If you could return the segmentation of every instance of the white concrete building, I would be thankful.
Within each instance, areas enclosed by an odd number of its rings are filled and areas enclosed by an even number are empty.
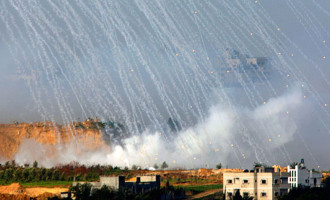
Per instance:
[[[223,173],[223,187],[226,198],[226,200],[230,200],[238,190],[242,197],[243,196],[253,197],[254,200],[258,199],[265,200],[271,200],[275,199],[279,196],[287,193],[290,188],[288,181],[289,174],[285,172],[274,172],[273,168],[258,167],[253,171],[248,172],[232,173]]]
[[[289,174],[290,172],[289,183],[291,187],[291,188],[300,186],[305,187],[303,186],[310,187],[320,187],[321,185],[321,183],[322,173],[313,172],[312,170],[308,171],[304,165],[304,159],[301,159],[301,162],[297,165],[295,165],[295,168],[291,168],[289,165],[287,168]]]
[[[323,174],[307,170],[304,164],[304,159],[302,159],[300,163],[293,168],[289,166],[287,168],[287,172],[280,172],[279,167],[275,170],[271,167],[257,167],[253,170],[249,172],[231,173],[223,173],[223,187],[226,198],[226,200],[230,200],[232,196],[234,196],[238,190],[241,196],[252,196],[254,200],[272,200],[288,192],[292,188],[301,186],[312,187],[321,187],[321,181],[322,175]]]

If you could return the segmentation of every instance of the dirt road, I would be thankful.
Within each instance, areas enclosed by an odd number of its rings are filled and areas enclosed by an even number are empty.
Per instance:
[[[208,196],[214,194],[218,192],[222,192],[222,189],[212,189],[214,190],[209,190],[192,196],[188,199],[196,199]]]

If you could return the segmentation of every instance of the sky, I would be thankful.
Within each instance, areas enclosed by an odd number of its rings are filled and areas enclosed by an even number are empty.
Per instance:
[[[169,116],[179,120],[184,130],[173,138],[190,138],[186,131],[192,130],[202,142],[204,137],[199,134],[205,125],[217,127],[211,119],[222,118],[220,113],[235,113],[239,121],[231,120],[248,132],[244,133],[237,129],[221,130],[230,124],[224,123],[211,137],[223,136],[229,142],[217,144],[228,151],[224,156],[219,156],[226,162],[232,145],[236,139],[241,150],[236,150],[237,155],[243,152],[265,151],[265,156],[253,152],[254,161],[277,162],[287,163],[289,159],[299,160],[302,156],[314,166],[330,167],[330,162],[327,158],[330,140],[328,131],[330,116],[326,105],[330,103],[329,76],[330,38],[330,2],[326,0],[317,1],[275,0],[217,2],[161,1],[154,5],[146,1],[99,2],[95,3],[78,1],[70,4],[61,1],[54,3],[50,1],[36,1],[1,2],[0,7],[0,37],[0,122],[4,123],[52,120],[61,123],[97,116],[104,120],[110,119],[123,122],[133,133],[139,124],[145,127],[143,134],[153,136],[156,130],[167,131],[165,124]],[[221,76],[219,66],[225,66],[224,49],[228,47],[249,55],[267,57],[272,68],[276,69],[270,78],[260,84],[249,83],[245,80],[242,87],[223,87],[220,82]],[[292,117],[281,121],[282,115],[274,110],[267,127],[259,123],[257,115],[264,109],[263,101],[274,102],[274,108],[292,110]],[[261,139],[273,137],[266,133],[279,129],[285,133],[288,137],[273,147],[280,152],[274,161],[265,159],[271,150],[265,150],[267,143],[263,144]],[[238,159],[227,161],[233,166],[251,166],[251,161],[244,161],[240,154]],[[197,150],[191,147],[189,155],[195,157],[208,151],[203,148]],[[239,141],[241,137],[252,138],[256,131],[255,141]],[[290,154],[287,158],[280,159],[287,150]],[[292,100],[287,104],[282,103],[282,99]],[[259,149],[250,148],[260,142]],[[194,139],[189,140],[188,144],[193,147]],[[307,101],[299,102],[306,95],[308,95]],[[248,126],[256,122],[257,129]],[[163,158],[171,157],[168,151]],[[225,135],[232,132],[235,137]],[[205,71],[214,73],[215,78]],[[212,156],[206,161],[212,163]],[[285,87],[286,83],[290,86],[289,90]],[[294,125],[288,126],[287,121]]]

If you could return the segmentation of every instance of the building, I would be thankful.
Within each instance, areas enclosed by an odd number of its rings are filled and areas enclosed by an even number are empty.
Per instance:
[[[270,167],[255,167],[254,170],[236,173],[223,173],[223,185],[225,196],[229,200],[238,190],[242,196],[252,196],[254,200],[270,200],[277,199],[278,196],[281,196],[290,191],[291,188],[300,186],[313,187],[320,187],[321,183],[322,174],[307,170],[304,164],[303,158],[300,163],[293,168],[287,167],[287,173],[280,170],[281,168],[277,166],[276,168]]]
[[[93,193],[97,190],[101,189],[104,185],[112,189],[117,190],[127,189],[132,191],[134,193],[142,193],[150,191],[154,189],[160,189],[160,175],[146,175],[144,176],[138,176],[133,179],[126,181],[124,176],[100,176],[100,181],[94,182],[73,182],[73,186],[75,186],[79,183],[80,184],[88,183],[92,185],[91,192],[92,193]]]
[[[244,83],[244,84],[253,83],[260,83],[270,78],[270,74],[273,73],[267,58],[265,57],[250,57],[247,55],[242,54],[235,50],[226,49],[224,57],[226,62],[221,64],[220,69],[221,79],[224,85],[235,86],[239,86]]]
[[[302,186],[303,187],[320,187],[321,185],[321,183],[322,173],[313,172],[312,170],[308,171],[305,166],[304,163],[304,159],[301,159],[301,162],[293,168],[292,168],[289,166],[287,167],[289,174],[290,172],[289,183],[291,187],[291,188],[296,187]]]
[[[274,172],[274,168],[260,167],[256,167],[254,171],[250,171],[235,173],[223,173],[223,186],[226,197],[229,200],[238,190],[242,196],[254,197],[253,199],[269,200],[276,199],[277,196],[287,193],[291,186],[288,183],[288,179],[289,173],[285,172]]]

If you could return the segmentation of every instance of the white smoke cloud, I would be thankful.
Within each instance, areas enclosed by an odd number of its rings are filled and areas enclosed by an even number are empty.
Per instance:
[[[303,106],[303,98],[300,89],[295,89],[290,92],[276,98],[269,99],[266,104],[262,104],[254,109],[250,109],[238,107],[233,108],[225,107],[221,104],[211,107],[209,111],[209,115],[206,120],[195,125],[178,133],[173,141],[168,141],[163,137],[165,133],[146,131],[141,136],[134,136],[127,138],[122,141],[123,145],[115,145],[108,148],[103,146],[97,149],[92,151],[75,141],[65,145],[59,145],[54,146],[46,145],[42,145],[32,140],[25,140],[20,147],[20,149],[16,155],[15,160],[20,163],[32,162],[36,159],[41,165],[49,167],[59,163],[63,164],[75,161],[85,164],[109,164],[119,166],[131,166],[134,164],[144,167],[149,167],[161,162],[166,161],[172,167],[185,167],[190,168],[203,166],[206,164],[211,167],[220,161],[231,161],[243,165],[245,160],[256,160],[262,162],[270,162],[273,160],[268,159],[268,155],[276,156],[275,149],[281,149],[284,145],[292,140],[297,130],[297,111]],[[277,152],[279,157],[288,156],[284,149]]]

